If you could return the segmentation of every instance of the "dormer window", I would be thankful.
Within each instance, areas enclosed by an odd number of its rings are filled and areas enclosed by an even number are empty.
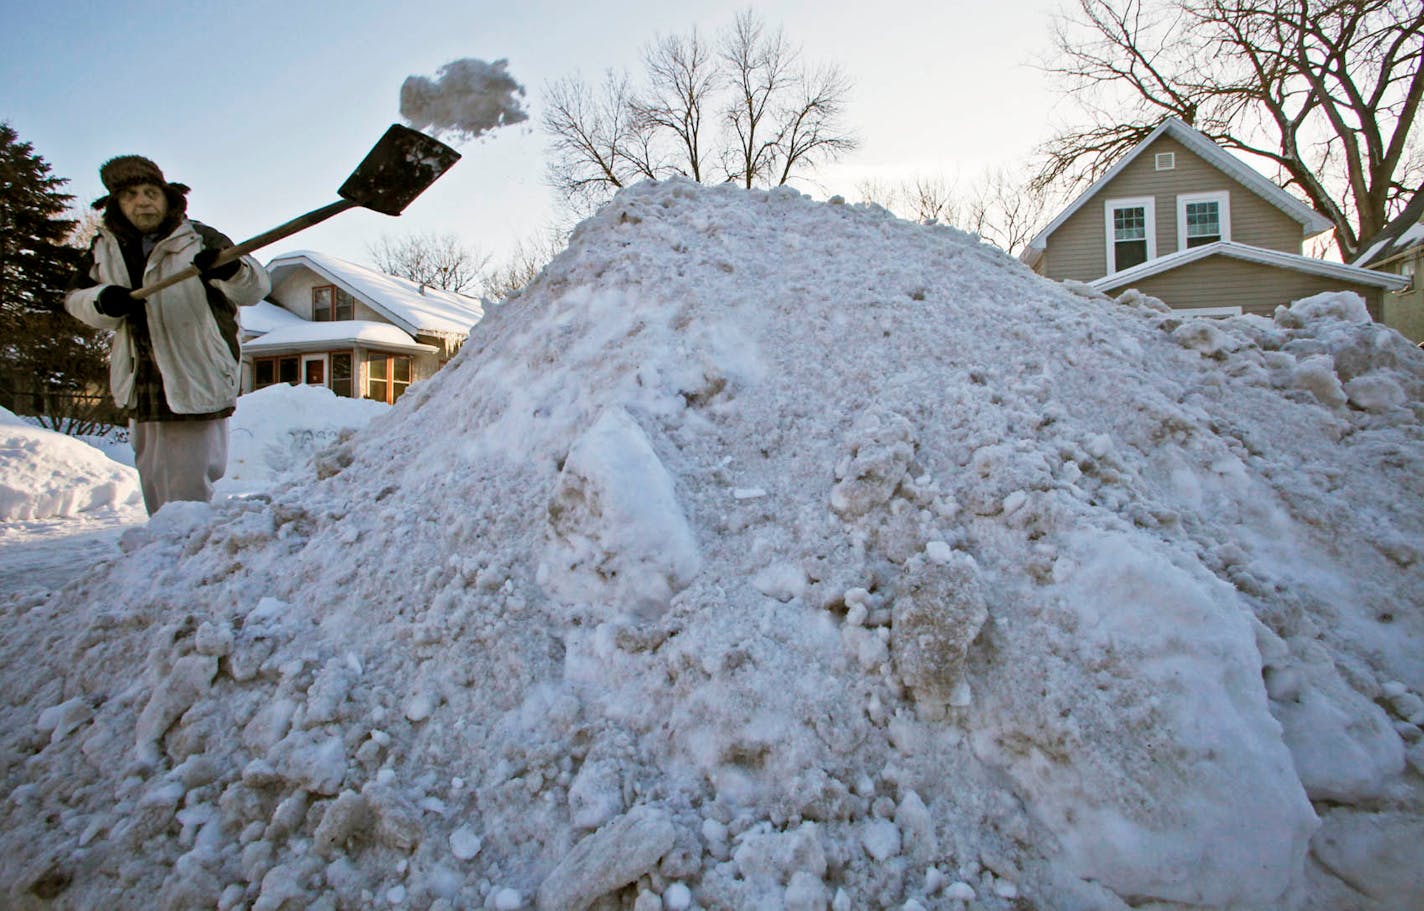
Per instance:
[[[1186,249],[1220,241],[1230,241],[1229,192],[1180,195],[1177,200],[1178,249]]]
[[[350,320],[354,319],[354,297],[333,285],[325,285],[312,288],[312,320],[317,321]]]
[[[1108,200],[1105,205],[1107,241],[1107,262],[1109,275],[1140,264],[1156,256],[1155,241],[1155,200],[1150,197]]]

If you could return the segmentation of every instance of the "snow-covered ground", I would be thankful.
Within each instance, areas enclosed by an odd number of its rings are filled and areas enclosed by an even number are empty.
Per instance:
[[[0,663],[0,890],[16,908],[825,909],[1399,909],[1424,905],[1421,728],[1424,718],[1424,356],[1346,295],[1321,295],[1265,319],[1183,320],[1142,297],[1121,302],[1043,280],[964,233],[903,223],[879,209],[673,181],[629,188],[591,220],[524,295],[490,312],[456,360],[389,411],[262,495],[172,506],[120,538],[124,556],[61,589],[4,603]]]
[[[41,428],[0,408],[0,595],[52,590],[92,569],[100,560],[119,556],[118,538],[125,529],[147,522],[127,437],[105,437],[84,442]],[[338,398],[325,388],[279,385],[241,397],[231,423],[228,475],[217,484],[217,497],[224,498],[261,493],[280,483],[316,452],[389,409],[379,403]]]

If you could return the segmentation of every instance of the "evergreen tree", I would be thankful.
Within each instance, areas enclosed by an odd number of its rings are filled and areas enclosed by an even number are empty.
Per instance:
[[[18,413],[42,415],[48,425],[65,430],[81,430],[95,419],[94,406],[106,390],[108,334],[97,332],[69,316],[63,309],[64,289],[82,252],[69,242],[76,221],[64,217],[74,197],[61,191],[67,180],[52,175],[50,165],[7,123],[0,122],[0,404]]]

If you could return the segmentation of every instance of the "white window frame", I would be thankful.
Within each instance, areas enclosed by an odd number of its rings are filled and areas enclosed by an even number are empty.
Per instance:
[[[1105,201],[1106,261],[1109,275],[1122,271],[1116,267],[1115,253],[1114,212],[1120,209],[1144,208],[1146,239],[1146,257],[1148,262],[1157,257],[1156,247],[1155,197],[1141,197],[1110,199]]]
[[[1230,209],[1230,191],[1215,191],[1205,193],[1185,194],[1177,196],[1177,250],[1187,250],[1187,219],[1186,215],[1187,205],[1191,203],[1210,202],[1218,203],[1220,223],[1220,241],[1227,241],[1231,240]]]

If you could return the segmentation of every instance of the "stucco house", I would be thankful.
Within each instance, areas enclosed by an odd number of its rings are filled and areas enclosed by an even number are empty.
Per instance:
[[[1057,280],[1079,281],[1110,295],[1133,288],[1164,301],[1169,307],[1198,315],[1271,314],[1276,307],[1319,292],[1345,290],[1360,293],[1374,318],[1381,319],[1385,294],[1406,284],[1399,276],[1301,255],[1305,241],[1332,228],[1328,220],[1179,119],[1170,117],[1123,157],[1036,235],[1019,258],[1038,273]]]
[[[324,385],[339,395],[394,403],[410,384],[428,378],[455,355],[483,313],[479,300],[429,287],[321,253],[298,250],[273,259],[267,266],[273,286],[267,300],[241,309],[242,343],[242,392],[247,393],[279,382]]]
[[[1421,188],[1402,212],[1371,239],[1361,246],[1361,253],[1352,261],[1354,265],[1395,275],[1408,280],[1406,286],[1384,296],[1383,321],[1416,343],[1424,342],[1424,287],[1421,283],[1421,276],[1424,272],[1424,188]]]

